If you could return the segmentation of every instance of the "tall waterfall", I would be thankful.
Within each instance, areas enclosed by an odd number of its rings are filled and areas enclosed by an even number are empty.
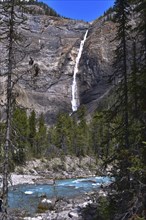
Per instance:
[[[79,51],[77,56],[75,65],[74,70],[73,78],[72,89],[72,102],[71,100],[72,106],[72,111],[76,111],[79,106],[80,102],[79,104],[79,99],[77,85],[76,77],[78,70],[78,65],[81,57],[84,44],[87,37],[88,31],[89,30],[87,30],[84,36],[84,39],[81,41]]]

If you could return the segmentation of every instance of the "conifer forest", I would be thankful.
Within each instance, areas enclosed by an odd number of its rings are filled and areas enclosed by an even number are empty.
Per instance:
[[[5,220],[20,219],[51,219],[61,220],[65,219],[92,220],[146,220],[146,215],[146,0],[116,0],[113,6],[91,24],[81,21],[73,21],[60,15],[45,3],[33,0],[28,1],[22,0],[2,0],[0,4],[0,183],[0,219]],[[64,217],[58,217],[50,213],[60,213],[63,209],[59,202],[64,200],[58,197],[50,208],[42,208],[44,215],[29,217],[17,214],[17,206],[13,212],[9,204],[11,175],[16,174],[16,169],[22,170],[31,161],[46,161],[46,167],[58,158],[62,161],[58,172],[68,172],[65,162],[69,158],[77,158],[81,164],[85,157],[90,158],[90,168],[95,169],[95,176],[106,176],[113,179],[112,183],[104,187],[103,183],[99,188],[107,195],[99,195],[99,190],[95,190],[90,198],[91,204],[81,207],[79,213],[73,209]],[[109,44],[101,45],[101,55],[96,40],[100,29],[101,39],[110,32]],[[46,179],[60,180],[60,176],[53,169],[54,178],[48,175]],[[75,178],[85,177],[82,173]],[[83,37],[88,29],[87,38]],[[77,110],[73,111],[73,102]],[[51,37],[47,44],[47,36]],[[63,175],[61,179],[69,179]],[[112,37],[112,27],[115,31]],[[100,86],[101,91],[97,92]],[[94,166],[91,160],[95,161]],[[103,87],[102,82],[106,82]],[[83,171],[86,165],[82,167]]]

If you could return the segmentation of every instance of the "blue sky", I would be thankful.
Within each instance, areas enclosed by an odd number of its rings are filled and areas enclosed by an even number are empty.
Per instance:
[[[87,21],[91,21],[95,19],[101,15],[111,6],[113,6],[114,2],[114,0],[40,0],[46,3],[58,13],[63,16],[75,19],[78,19]]]

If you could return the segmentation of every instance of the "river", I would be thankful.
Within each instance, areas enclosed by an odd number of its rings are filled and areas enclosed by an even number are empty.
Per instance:
[[[59,197],[72,198],[83,194],[92,191],[96,191],[100,189],[101,184],[109,184],[112,180],[108,177],[92,177],[88,178],[72,179],[61,180],[57,180],[55,181],[55,185],[51,184],[26,184],[14,186],[10,187],[9,192],[8,199],[10,208],[26,210],[27,211],[31,214],[35,213],[37,210],[38,203],[40,202],[41,198],[42,195],[46,195],[48,199],[51,199],[57,196]]]

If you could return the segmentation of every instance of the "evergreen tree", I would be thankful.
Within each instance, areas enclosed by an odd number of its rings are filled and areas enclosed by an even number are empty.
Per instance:
[[[128,16],[129,14],[128,9],[129,5],[127,0],[117,0],[115,3],[115,9],[116,11],[115,20],[117,24],[117,33],[116,40],[118,40],[119,44],[116,50],[116,59],[114,64],[115,66],[115,71],[117,75],[118,73],[118,77],[121,82],[121,92],[123,93],[121,98],[123,98],[123,104],[122,102],[124,115],[123,114],[124,125],[125,135],[124,133],[125,142],[124,144],[127,149],[129,147],[128,126],[128,101],[128,73],[127,56],[128,52],[127,47],[127,33],[129,29],[128,20],[129,22]]]
[[[142,200],[139,198],[140,192],[143,198],[143,209],[145,209],[146,193],[145,187],[146,181],[146,174],[145,169],[146,165],[145,161],[146,155],[145,144],[146,130],[145,104],[144,99],[146,90],[145,63],[145,33],[145,17],[146,13],[142,13],[146,10],[145,1],[119,1],[117,0],[115,5],[116,13],[115,19],[117,23],[117,39],[119,43],[116,51],[115,72],[114,78],[115,80],[115,85],[114,98],[116,98],[114,103],[109,111],[110,131],[110,136],[114,147],[114,151],[108,162],[114,161],[113,166],[113,174],[115,177],[118,191],[117,198],[117,204],[121,197],[122,202],[124,199],[124,193],[131,196],[131,200],[135,201],[135,194],[137,197],[139,202]],[[125,218],[125,213],[127,212],[131,218],[135,216],[126,210],[130,208],[124,202],[120,204],[123,210],[124,210],[120,218]],[[132,14],[133,19],[136,17],[135,21],[133,20],[134,27],[129,27],[129,19]],[[146,218],[146,212],[140,212],[137,216]],[[138,19],[133,9],[139,9]],[[133,3],[129,8],[129,2]],[[141,16],[144,19],[140,21]],[[144,8],[140,8],[142,4]]]
[[[141,41],[141,54],[143,61],[143,65],[146,66],[146,1],[144,0],[134,0],[134,2],[136,5],[136,12],[139,13],[140,22],[139,23],[138,30],[142,40]]]
[[[22,13],[18,15],[16,12],[16,8],[20,8],[20,1],[14,0],[10,0],[12,1],[7,1],[2,4],[0,4],[0,21],[1,25],[0,34],[1,35],[0,40],[1,48],[3,55],[0,60],[3,71],[2,72],[3,75],[7,76],[7,84],[6,93],[7,97],[6,104],[6,123],[4,147],[3,152],[4,152],[3,175],[3,211],[3,215],[2,219],[6,220],[8,217],[7,209],[8,203],[8,184],[9,168],[10,162],[9,158],[9,154],[11,150],[12,145],[11,144],[11,121],[13,106],[13,88],[19,77],[17,74],[18,68],[19,70],[18,64],[22,61],[23,53],[21,49],[22,49],[22,44],[25,48],[25,43],[21,33],[21,28],[19,30],[18,27],[21,23],[21,27],[22,27],[25,21],[25,18]]]
[[[9,30],[9,34],[8,39],[9,37],[9,43],[8,47],[9,51],[8,56],[8,70],[7,89],[7,111],[6,130],[5,138],[4,151],[4,155],[3,180],[3,193],[4,199],[3,203],[4,207],[4,213],[3,218],[4,220],[8,218],[7,214],[8,198],[8,181],[9,163],[9,159],[10,141],[10,136],[11,118],[11,112],[12,104],[11,106],[12,100],[12,90],[11,92],[12,86],[12,82],[11,80],[13,68],[12,69],[13,61],[13,54],[12,50],[13,42],[14,24],[14,1],[12,1],[12,6],[11,4],[10,12],[9,16],[10,16]]]
[[[88,148],[89,138],[89,132],[85,117],[85,114],[86,110],[84,106],[80,108],[77,113],[78,121],[77,123],[76,138],[77,152],[77,156],[83,156],[87,154],[88,151],[89,153],[89,146]]]
[[[139,98],[139,112],[138,114],[141,124],[140,130],[141,138],[140,137],[141,144],[139,144],[140,151],[138,157],[142,164],[141,168],[139,172],[139,177],[142,184],[143,185],[140,185],[141,192],[143,196],[144,217],[145,219],[146,217],[146,147],[145,143],[146,139],[146,114],[145,116],[146,108],[145,100],[146,88],[146,1],[144,0],[135,0],[134,2],[136,5],[135,11],[139,14],[139,21],[137,27],[137,29],[140,41],[139,48],[140,54],[138,62],[139,66],[138,65],[139,84],[138,82],[139,88],[138,86]]]
[[[41,157],[45,151],[47,147],[47,128],[46,128],[43,114],[41,114],[38,120],[38,130],[36,134],[36,138],[34,139],[36,139],[35,146],[36,144],[35,149],[36,149],[35,152],[35,156],[37,157]]]
[[[5,123],[1,122],[0,123],[0,171],[2,174],[2,170],[3,156],[4,154],[3,149],[4,141],[5,127]]]
[[[36,119],[36,115],[34,110],[33,110],[30,115],[29,118],[29,136],[30,150],[31,151],[33,155],[35,155],[36,149],[35,150],[36,144],[36,140],[35,142],[36,136],[36,123],[37,125]]]
[[[13,157],[12,158],[16,164],[25,164],[26,160],[26,158],[28,151],[28,121],[26,111],[22,109],[18,108],[16,108],[13,113],[12,120],[12,138],[11,138],[13,145],[13,149],[12,153]]]
[[[70,127],[69,129],[69,120],[70,120],[68,115],[66,114],[60,113],[58,116],[57,122],[55,128],[54,138],[54,142],[55,146],[61,149],[64,154],[68,153],[67,152],[68,146],[70,142],[69,131]]]
[[[128,44],[129,30],[129,5],[128,0],[116,0],[115,3],[114,10],[115,8],[115,18],[114,18],[117,25],[117,34],[116,38],[118,45],[115,52],[114,73],[113,77],[115,84],[115,89],[116,95],[114,103],[110,111],[111,118],[109,119],[113,120],[117,118],[119,120],[120,118],[120,127],[118,121],[117,128],[115,131],[115,137],[117,141],[118,151],[117,155],[116,153],[118,164],[118,169],[120,169],[120,173],[117,173],[117,178],[120,180],[124,175],[126,179],[127,177],[127,184],[129,181],[129,172],[128,168],[130,164],[129,165],[129,160],[128,156],[129,156],[126,152],[128,152],[130,147],[129,136],[129,102],[128,79],[128,72],[129,70],[127,62],[128,58],[128,47],[127,42]],[[124,153],[125,151],[125,155],[123,158]],[[117,151],[117,148],[114,149]],[[128,183],[127,186],[128,188]]]
[[[104,112],[105,111],[101,112],[97,111],[93,116],[92,121],[90,127],[90,139],[89,146],[90,144],[93,151],[97,158],[97,159],[102,158],[102,160],[106,159],[108,157],[111,150],[110,144],[110,140],[112,140],[110,133],[110,125],[111,124],[107,123],[106,118]]]

